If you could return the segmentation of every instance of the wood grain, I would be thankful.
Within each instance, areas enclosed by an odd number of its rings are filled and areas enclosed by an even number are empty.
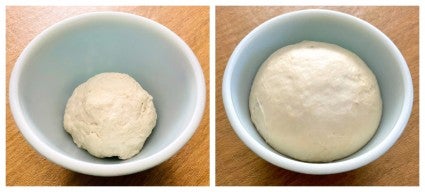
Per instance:
[[[127,176],[113,177],[94,177],[73,172],[52,163],[33,150],[24,139],[18,129],[11,114],[8,99],[6,102],[6,185],[127,185],[209,185],[209,99],[207,93],[207,101],[204,116],[196,132],[187,144],[174,156],[160,165],[145,171]],[[66,18],[84,13],[98,11],[118,11],[131,13],[152,19],[166,26],[182,38],[192,49],[201,63],[207,86],[209,82],[209,7],[170,7],[165,7],[6,7],[6,71],[7,87],[6,94],[8,98],[8,86],[11,71],[18,57],[23,49],[35,36],[48,27]]]
[[[419,60],[419,18],[419,7],[284,7],[216,7],[216,14],[216,114],[216,185],[374,185],[419,185]],[[268,19],[284,13],[308,8],[321,8],[341,11],[355,16],[367,21],[381,30],[395,43],[402,53],[408,64],[413,80],[415,93],[413,110],[408,124],[400,139],[387,153],[372,163],[357,170],[339,174],[319,176],[296,173],[280,168],[269,163],[259,157],[247,148],[236,135],[230,125],[223,107],[221,90],[223,74],[228,60],[236,45],[253,29]]]

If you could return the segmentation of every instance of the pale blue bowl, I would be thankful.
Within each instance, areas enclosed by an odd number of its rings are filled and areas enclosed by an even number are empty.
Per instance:
[[[15,64],[10,81],[10,105],[16,122],[22,134],[34,148],[48,159],[66,168],[86,174],[106,176],[123,175],[144,170],[159,164],[172,156],[189,140],[198,126],[203,113],[205,102],[205,84],[202,71],[197,59],[189,47],[174,33],[165,27],[151,20],[131,14],[112,12],[102,12],[80,15],[60,22],[47,29],[37,36],[24,50]],[[158,116],[157,124],[140,153],[136,156],[127,160],[109,159],[100,159],[92,156],[84,150],[78,148],[73,142],[71,136],[64,131],[63,124],[63,117],[66,103],[75,88],[89,78],[103,72],[116,72],[127,73],[138,81],[153,97]]]
[[[304,10],[281,15],[267,21],[256,28],[245,37],[235,49],[228,62],[223,79],[223,98],[226,112],[233,128],[241,140],[253,151],[259,156],[273,164],[292,171],[311,174],[328,174],[344,172],[358,168],[372,162],[386,152],[396,141],[403,131],[409,119],[413,101],[413,89],[411,76],[407,65],[401,53],[390,39],[375,27],[364,21],[352,16],[338,12],[326,10]],[[336,44],[355,53],[366,62],[377,78],[383,101],[383,113],[381,122],[377,132],[368,144],[351,156],[334,162],[326,163],[309,163],[298,161],[278,153],[267,144],[259,134],[251,121],[248,105],[249,94],[253,79],[259,67],[273,52],[282,47],[299,42],[305,40],[318,41]]]

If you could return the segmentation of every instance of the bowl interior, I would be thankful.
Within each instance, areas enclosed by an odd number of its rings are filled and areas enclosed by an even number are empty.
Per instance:
[[[368,25],[367,27],[364,22],[360,23],[354,17],[342,16],[333,12],[317,11],[285,15],[271,20],[256,29],[250,35],[243,46],[236,49],[231,62],[234,62],[234,68],[230,77],[230,91],[231,97],[238,119],[243,126],[239,127],[246,131],[257,142],[266,148],[278,155],[282,155],[271,148],[262,138],[258,133],[251,121],[248,105],[248,101],[251,86],[256,73],[261,64],[274,52],[279,48],[305,40],[318,41],[336,44],[353,52],[365,61],[374,73],[378,81],[383,102],[383,112],[381,122],[377,132],[370,142],[360,150],[354,154],[340,161],[353,158],[363,154],[368,151],[381,142],[391,131],[399,118],[402,107],[404,102],[406,89],[405,85],[406,81],[403,77],[400,58],[392,50],[390,42],[382,37],[377,35],[377,30]]]
[[[24,66],[19,79],[19,100],[24,112],[24,117],[37,136],[54,149],[67,156],[83,161],[100,164],[117,164],[134,161],[148,157],[158,152],[176,140],[186,127],[194,113],[197,94],[195,74],[191,64],[193,60],[186,54],[175,40],[176,36],[170,36],[170,32],[160,25],[149,20],[140,18],[136,19],[114,14],[99,14],[77,19],[68,20],[44,33],[32,47],[23,61]],[[116,72],[127,73],[138,81],[153,97],[158,116],[157,124],[141,151],[137,156],[125,161],[114,158],[99,159],[92,156],[74,144],[70,135],[65,132],[63,126],[63,117],[66,103],[75,88],[89,78],[101,72]]]

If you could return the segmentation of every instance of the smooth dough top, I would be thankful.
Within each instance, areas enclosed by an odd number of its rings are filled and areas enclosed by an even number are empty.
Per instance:
[[[378,84],[374,75],[365,63],[355,54],[334,44],[309,41],[304,41],[299,43],[281,48],[270,56],[262,65],[256,75],[252,86],[249,101],[249,106],[252,120],[258,131],[268,144],[281,153],[302,161],[311,162],[329,162],[343,158],[357,151],[369,141],[376,131],[381,119],[382,105]]]
[[[101,73],[91,78],[86,82],[81,84],[75,89],[66,106],[64,117],[64,127],[66,131],[70,133],[74,141],[80,148],[84,148],[91,154],[97,157],[110,157],[117,156],[121,159],[128,159],[139,153],[145,141],[152,131],[156,123],[157,116],[151,95],[140,86],[140,84],[127,74],[117,73]]]

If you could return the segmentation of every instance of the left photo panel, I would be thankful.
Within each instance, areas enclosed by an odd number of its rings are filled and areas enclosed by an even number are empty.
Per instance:
[[[209,6],[170,6],[76,7],[6,6],[6,186],[56,186],[60,185],[111,186],[209,186],[209,181],[209,50]]]

